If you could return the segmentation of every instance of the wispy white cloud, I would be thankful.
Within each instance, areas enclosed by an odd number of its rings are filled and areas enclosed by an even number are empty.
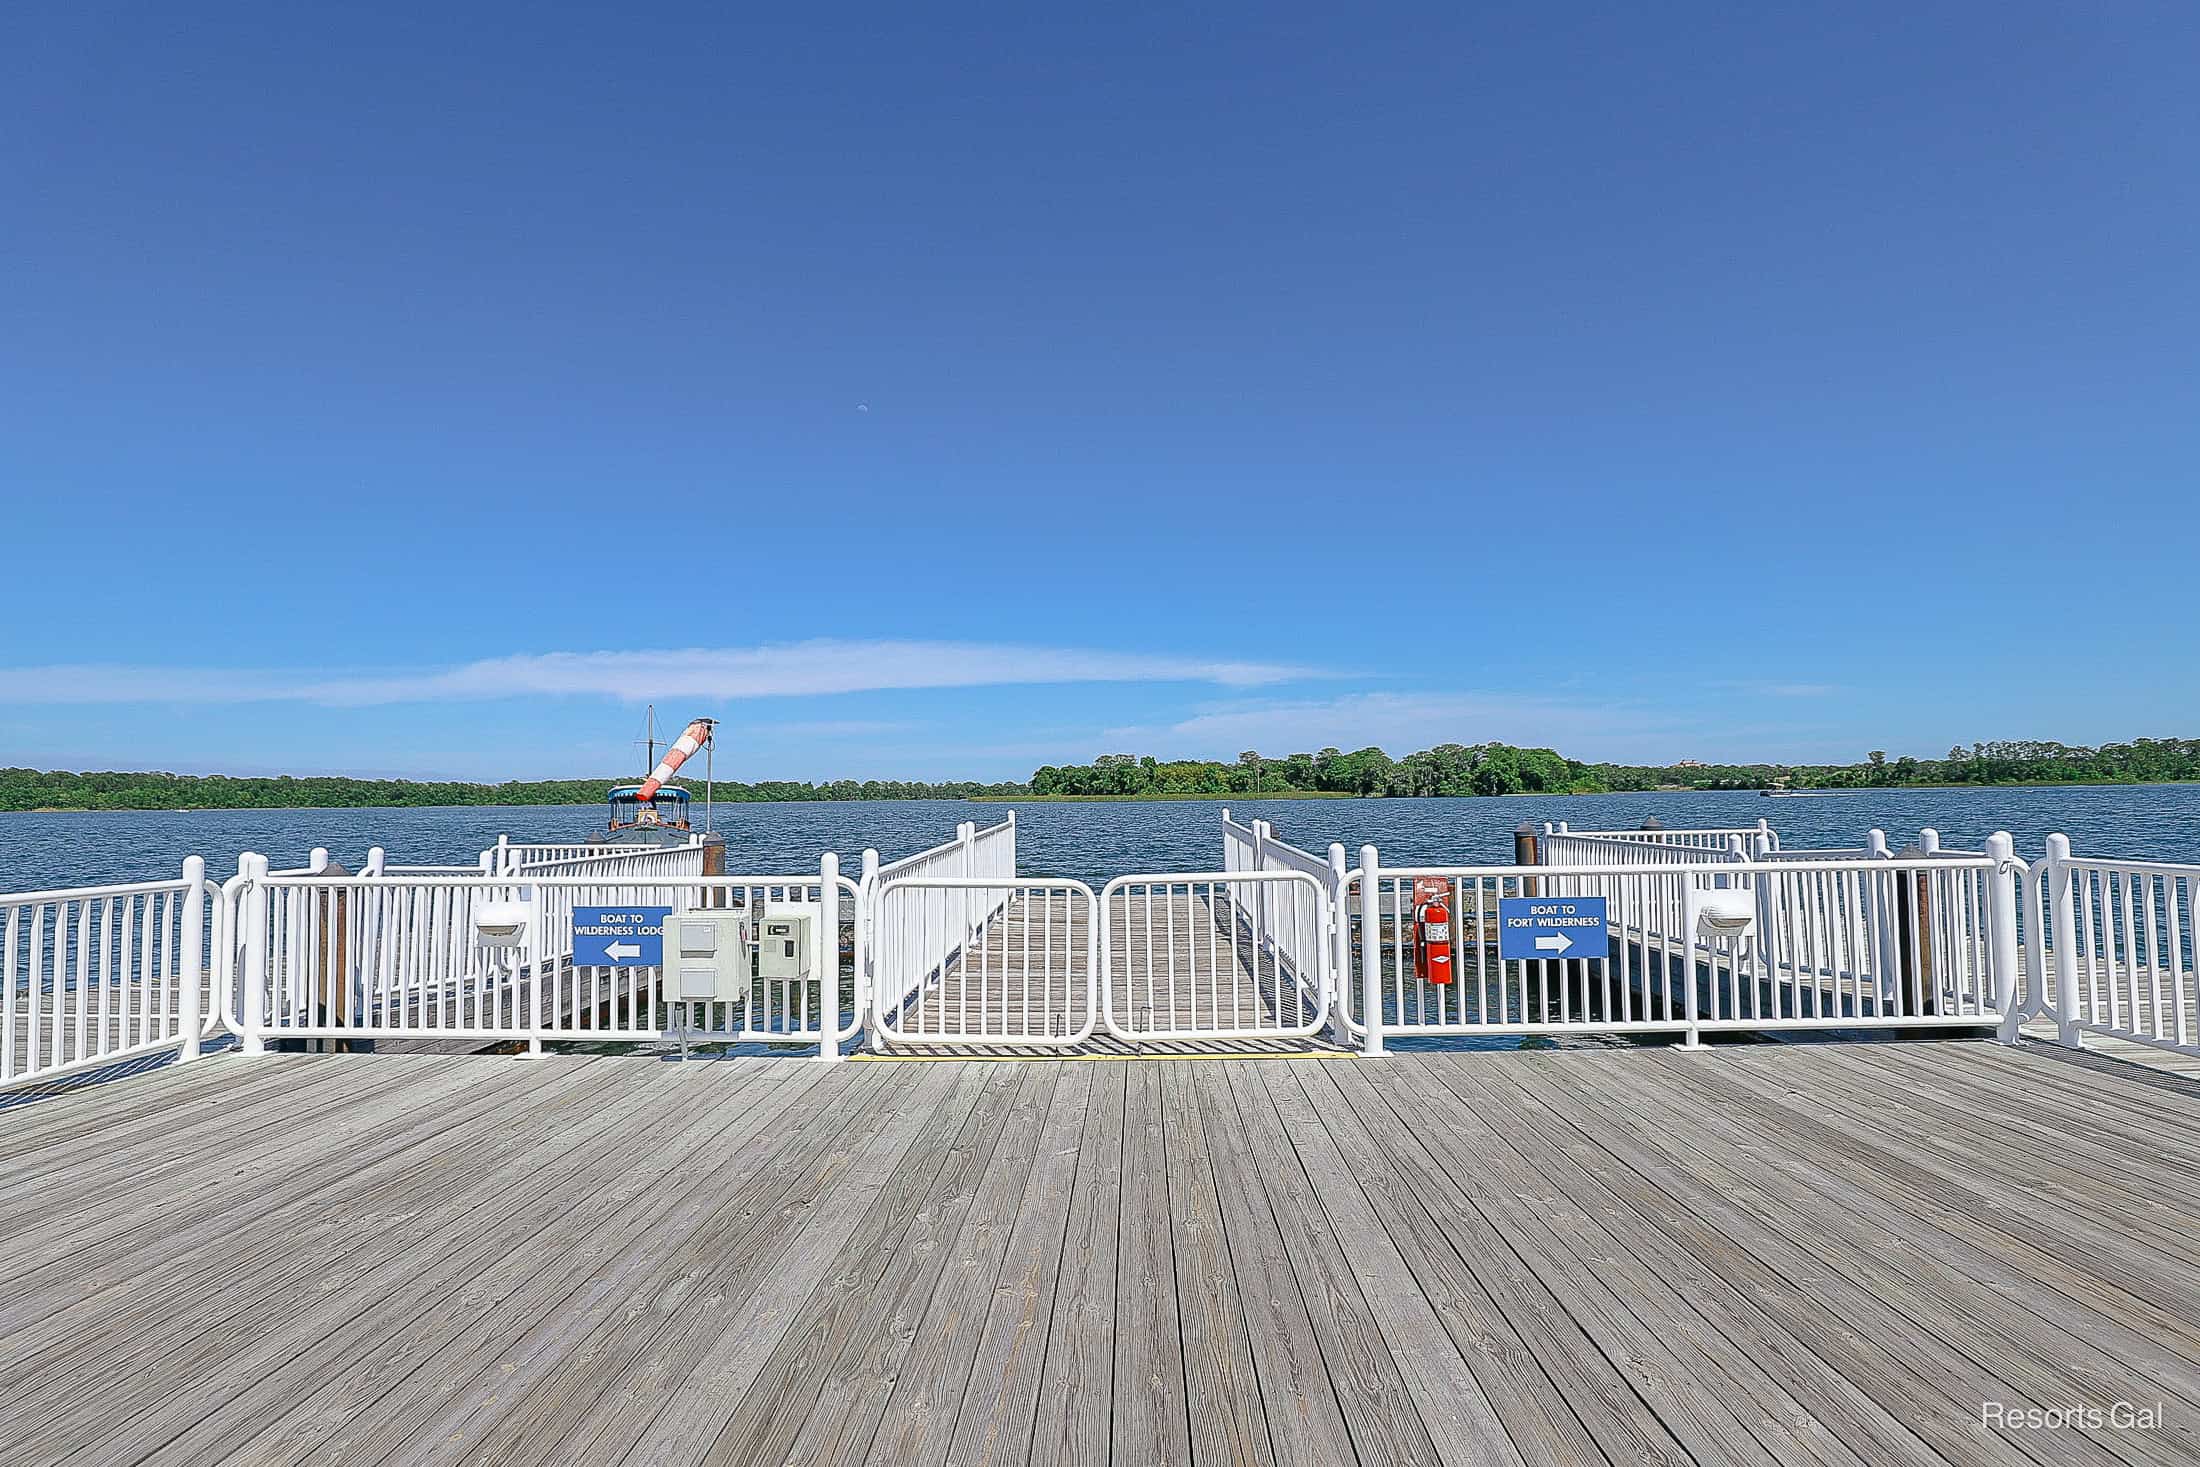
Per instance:
[[[971,686],[1113,682],[1186,682],[1250,688],[1317,674],[1311,669],[1283,664],[1172,655],[945,641],[828,639],[740,648],[573,652],[517,655],[431,669],[326,671],[287,669],[166,668],[113,664],[69,664],[0,668],[0,705],[299,701],[338,706],[476,700],[531,696],[598,695],[633,701],[666,697],[756,698]]]

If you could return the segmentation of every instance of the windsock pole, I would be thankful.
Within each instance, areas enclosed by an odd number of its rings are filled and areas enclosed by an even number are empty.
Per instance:
[[[664,757],[637,791],[637,800],[642,803],[650,803],[661,786],[670,780],[686,759],[710,740],[714,727],[714,719],[695,719],[671,746]]]

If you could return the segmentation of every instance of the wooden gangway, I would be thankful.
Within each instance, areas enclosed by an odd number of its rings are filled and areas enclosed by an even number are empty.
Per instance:
[[[904,1053],[952,1045],[966,1052],[993,1036],[1043,1042],[1084,1033],[1076,1047],[1096,1053],[1219,1047],[1251,1052],[1300,1051],[1325,1043],[1311,1036],[1325,1016],[1314,975],[1302,975],[1288,956],[1255,941],[1250,896],[1196,882],[1114,892],[1096,904],[1063,891],[1018,890],[985,915],[976,932],[904,1003],[883,1043]],[[1104,902],[1108,920],[1107,943],[1100,943],[1093,918]]]
[[[0,1133],[10,1285],[0,1297],[0,1459],[11,1462],[1168,1463],[2162,1463],[2200,1456],[2200,1085],[2038,1048],[1950,1042],[1403,1056],[1377,1061],[659,1062],[636,1058],[231,1054],[22,1106]],[[1984,1409],[2159,1406],[2155,1423],[2008,1430]]]

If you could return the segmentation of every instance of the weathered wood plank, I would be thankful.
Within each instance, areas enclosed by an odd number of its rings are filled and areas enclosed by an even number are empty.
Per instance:
[[[1688,1454],[1648,1407],[1613,1373],[1602,1355],[1550,1296],[1530,1278],[1491,1233],[1457,1226],[1461,1202],[1448,1175],[1414,1140],[1425,1118],[1398,1115],[1359,1065],[1341,1065],[1305,1075],[1307,1085],[1332,1084],[1360,1124],[1331,1129],[1402,1255],[1412,1260],[1416,1276],[1463,1358],[1473,1364],[1523,1458],[1532,1462],[1682,1463]]]
[[[1323,1208],[1319,1185],[1311,1178],[1278,1111],[1274,1095],[1263,1082],[1271,1067],[1230,1063],[1225,1067],[1245,1130],[1246,1142],[1283,1238],[1324,1361],[1362,1464],[1435,1462],[1438,1456],[1399,1366],[1372,1315],[1346,1252],[1348,1240],[1339,1236]]]
[[[714,1328],[699,1332],[700,1351],[665,1360],[661,1376],[669,1393],[653,1399],[639,1391],[620,1390],[594,1441],[577,1453],[580,1460],[650,1463],[694,1459],[717,1436],[745,1395],[758,1389],[758,1376],[786,1338],[801,1309],[830,1282],[834,1259],[852,1257],[856,1239],[878,1214],[891,1186],[926,1172],[934,1157],[923,1144],[929,1136],[944,1142],[962,1122],[973,1087],[965,1068],[940,1066],[889,1087],[891,1109],[853,1163],[814,1207],[806,1224],[765,1281]]]
[[[302,1295],[249,1314],[202,1338],[217,1353],[219,1386],[178,1394],[129,1418],[127,1432],[100,1448],[117,1452],[134,1443],[168,1440],[166,1451],[206,1460],[231,1460],[250,1440],[263,1456],[279,1452],[285,1436],[314,1447],[357,1413],[359,1401],[379,1399],[437,1352],[437,1323],[466,1315],[443,1307],[452,1299],[508,1294],[530,1277],[564,1275],[570,1246],[593,1230],[623,1240],[678,1194],[633,1168],[627,1146],[642,1136],[676,1137],[674,1121],[689,1108],[678,1076],[659,1073],[621,1090],[618,1106],[603,1106],[598,1091],[543,1114],[527,1147],[497,1164],[465,1212],[409,1218],[407,1231],[374,1237]],[[747,1107],[768,1111],[801,1079],[761,1070],[734,1077],[726,1092]],[[571,1206],[575,1193],[591,1198],[589,1208]],[[425,1239],[435,1239],[424,1267],[420,1254]],[[371,1311],[356,1307],[360,1296],[378,1301]]]
[[[1193,1463],[1273,1463],[1275,1459],[1251,1351],[1245,1311],[1239,1298],[1202,1115],[1192,1091],[1192,1064],[1160,1066],[1169,1220],[1185,1375],[1185,1407]]]
[[[1113,1454],[1117,1460],[1182,1463],[1190,1459],[1181,1330],[1168,1215],[1167,1164],[1159,1066],[1138,1065],[1128,1074],[1125,1116],[1115,1354]]]
[[[1322,1467],[1354,1459],[1350,1430],[1322,1359],[1318,1341],[1265,1189],[1243,1143],[1244,1124],[1226,1078],[1217,1065],[1207,1064],[1186,1067],[1205,1129],[1214,1142],[1208,1147],[1231,1265],[1246,1315],[1249,1344],[1276,1461],[1283,1467]]]
[[[1964,1256],[1960,1240],[1919,1238],[1909,1221],[1855,1188],[1795,1195],[1767,1166],[1763,1147],[1742,1151],[1734,1136],[1766,1134],[1764,1119],[1742,1111],[1715,1118],[1678,1113],[1648,1081],[1627,1092],[1630,1103],[1556,1092],[1557,1081],[1535,1066],[1522,1066],[1494,1078],[1570,1119],[1583,1114],[1594,1123],[1597,1145],[1613,1162],[1584,1165],[1606,1187],[1645,1196],[1638,1215],[1691,1254],[1722,1259],[1726,1277],[1767,1313],[1945,1457],[1963,1460],[2098,1461],[2102,1456],[2092,1444],[2071,1438],[2001,1438],[1987,1432],[1975,1402],[2027,1399],[2043,1380],[1965,1329],[1951,1327],[1977,1295],[1932,1266],[1936,1260]],[[1731,1165],[1737,1154],[1753,1158],[1747,1169]],[[1760,1335],[1745,1329],[1736,1333],[1754,1346]],[[1703,1141],[1719,1125],[1732,1133]]]
[[[1093,1065],[1063,1066],[1039,1142],[1031,1175],[1017,1209],[993,1293],[987,1307],[945,1461],[994,1467],[1027,1461],[1041,1387],[1046,1347],[1058,1290],[1080,1152],[1094,1085]]]
[[[1029,1460],[1033,1464],[1091,1467],[1110,1462],[1115,1405],[1116,1359],[1121,1304],[1121,1202],[1126,1158],[1130,1064],[1102,1064],[1095,1071],[1065,1232],[1056,1301],[1050,1322]]]
[[[646,1338],[661,1315],[664,1294],[683,1299],[708,1274],[699,1240],[714,1233],[720,1240],[783,1192],[794,1169],[823,1149],[847,1121],[847,1113],[805,1103],[822,1081],[806,1081],[784,1108],[694,1107],[693,1151],[669,1174],[679,1197],[646,1230],[577,1256],[573,1266],[527,1276],[491,1310],[464,1310],[435,1326],[447,1343],[391,1391],[346,1419],[342,1440],[367,1460],[493,1460],[496,1433],[539,1421],[541,1427],[521,1434],[533,1442],[563,1437],[569,1407],[585,1405],[602,1383],[595,1375],[610,1360],[623,1360],[621,1340],[630,1330]]]

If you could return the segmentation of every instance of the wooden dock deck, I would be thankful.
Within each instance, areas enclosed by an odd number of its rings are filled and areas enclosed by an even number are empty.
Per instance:
[[[1294,1463],[2160,1463],[2200,1457],[2200,1084],[2036,1050],[1950,1042],[1413,1055],[1378,1061],[662,1062],[629,1057],[223,1056],[22,1106],[0,1124],[6,1276],[0,1299],[0,1462]],[[2015,1430],[1982,1424],[1982,1407],[2109,1409],[2160,1406],[2160,1424]]]

